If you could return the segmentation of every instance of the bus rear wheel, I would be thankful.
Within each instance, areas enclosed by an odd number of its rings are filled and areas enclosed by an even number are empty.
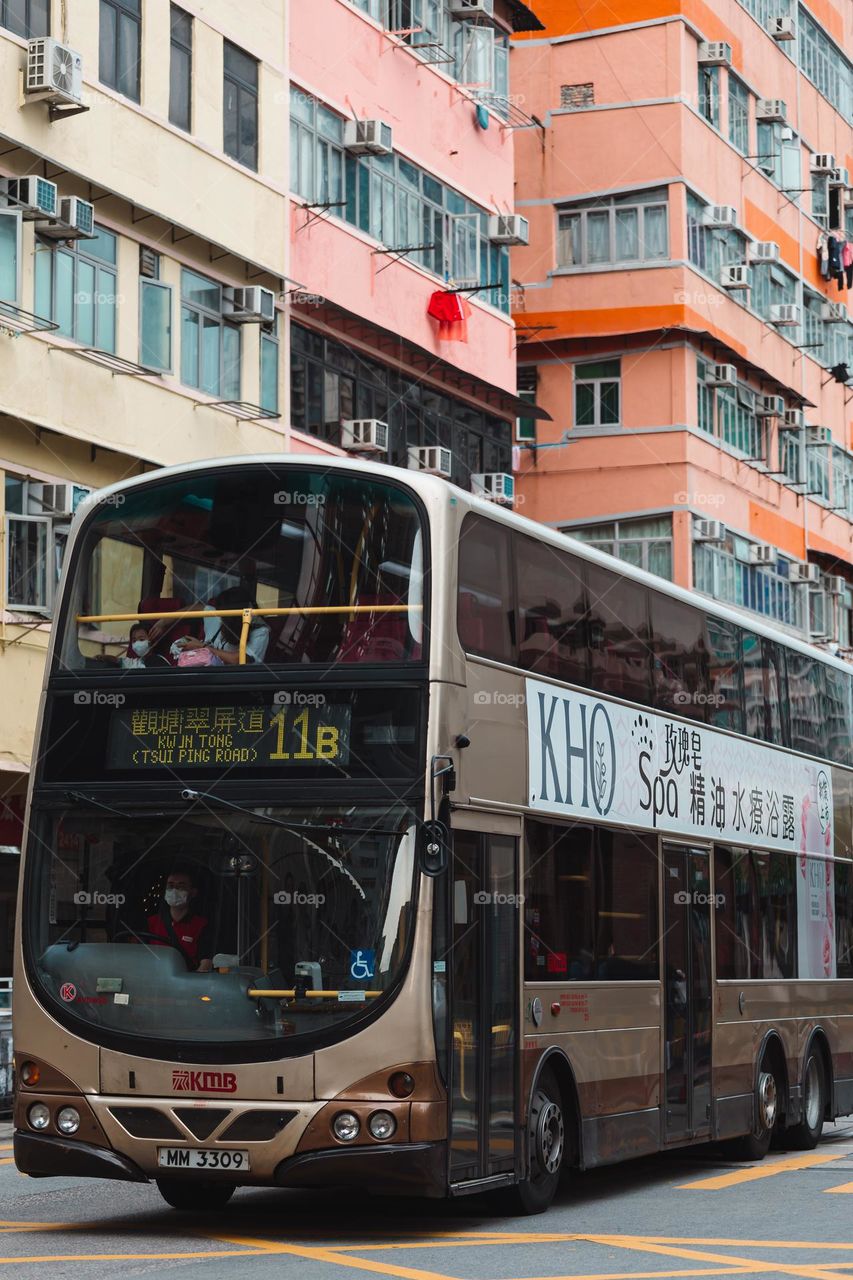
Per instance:
[[[799,1150],[810,1150],[817,1146],[823,1129],[826,1104],[826,1087],[824,1067],[821,1055],[814,1047],[809,1052],[804,1075],[802,1121],[785,1132],[785,1146]]]
[[[733,1140],[725,1145],[726,1153],[732,1158],[739,1161],[758,1161],[765,1157],[770,1147],[778,1121],[779,1109],[779,1088],[772,1063],[766,1057],[762,1062],[756,1083],[754,1104],[755,1120],[753,1132],[741,1138]]]
[[[232,1184],[209,1181],[198,1182],[175,1178],[158,1178],[156,1182],[161,1195],[171,1207],[179,1210],[197,1212],[221,1209],[231,1198],[236,1188]]]

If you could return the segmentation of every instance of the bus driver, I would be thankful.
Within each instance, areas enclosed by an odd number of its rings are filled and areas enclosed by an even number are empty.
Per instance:
[[[192,872],[175,866],[168,874],[159,912],[148,917],[148,930],[164,942],[153,945],[172,945],[182,954],[189,968],[201,972],[211,972],[213,962],[209,956],[205,956],[208,926],[208,919],[193,909],[193,900],[198,896],[198,888]]]

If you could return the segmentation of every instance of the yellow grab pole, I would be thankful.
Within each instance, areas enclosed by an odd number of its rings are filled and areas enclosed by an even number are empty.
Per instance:
[[[243,610],[242,617],[242,627],[239,642],[239,647],[238,660],[240,665],[245,665],[246,661],[246,650],[250,627],[252,620],[254,611],[249,608]]]

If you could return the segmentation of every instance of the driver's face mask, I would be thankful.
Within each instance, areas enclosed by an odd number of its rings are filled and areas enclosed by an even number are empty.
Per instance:
[[[165,890],[164,899],[167,905],[171,907],[181,907],[186,905],[189,900],[189,891],[185,889],[175,888],[170,887]]]

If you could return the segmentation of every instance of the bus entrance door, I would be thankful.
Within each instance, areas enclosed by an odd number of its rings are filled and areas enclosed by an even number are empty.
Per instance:
[[[447,961],[451,1013],[450,1074],[450,1186],[459,1190],[475,1190],[483,1180],[511,1181],[516,1162],[516,1051],[517,1041],[519,893],[518,884],[518,841],[514,836],[454,831],[454,853],[450,880],[451,946]]]
[[[665,844],[663,848],[664,906],[665,1011],[664,1016],[665,1142],[671,1142],[710,1134],[712,1010],[710,897],[710,857],[707,849]]]

